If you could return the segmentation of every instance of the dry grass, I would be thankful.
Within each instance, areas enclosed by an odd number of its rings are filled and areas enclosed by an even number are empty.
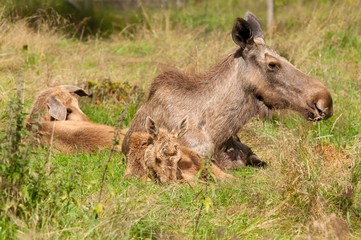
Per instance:
[[[12,220],[18,229],[17,236],[24,239],[105,238],[158,238],[162,239],[219,238],[237,238],[258,239],[263,238],[338,239],[359,238],[361,234],[361,215],[360,166],[361,133],[360,102],[361,83],[360,64],[361,51],[359,1],[336,1],[332,3],[308,3],[304,5],[285,5],[277,9],[277,23],[272,37],[267,42],[305,72],[309,72],[330,87],[335,101],[335,116],[319,125],[306,122],[295,114],[287,112],[276,112],[270,121],[253,120],[239,133],[242,140],[249,145],[270,165],[264,170],[245,169],[232,172],[239,178],[239,182],[232,184],[222,183],[192,187],[179,185],[163,186],[123,179],[124,167],[120,162],[120,157],[115,158],[106,183],[106,197],[99,208],[96,197],[99,192],[99,174],[108,153],[104,152],[90,156],[78,155],[72,157],[56,155],[50,160],[57,173],[48,176],[49,189],[56,191],[68,184],[76,187],[63,199],[57,199],[55,192],[53,206],[47,197],[42,208],[34,209],[25,220],[14,216]],[[20,75],[25,81],[25,104],[27,111],[36,93],[45,87],[61,84],[78,84],[90,80],[98,81],[108,78],[114,81],[127,81],[147,89],[149,82],[163,69],[175,67],[188,71],[202,71],[213,65],[234,47],[229,32],[215,30],[210,32],[204,27],[189,29],[171,22],[170,13],[166,11],[152,15],[147,13],[147,26],[138,26],[138,31],[130,38],[119,33],[106,40],[96,39],[81,41],[70,39],[56,31],[45,27],[36,32],[28,28],[25,19],[11,23],[4,19],[0,19],[0,113],[5,112],[5,106],[15,91],[16,84],[15,79]],[[202,209],[199,232],[194,233],[194,220],[206,198],[212,200],[208,212]],[[43,156],[41,151],[32,161]],[[89,112],[91,118],[97,114]],[[55,206],[54,212],[48,210]]]

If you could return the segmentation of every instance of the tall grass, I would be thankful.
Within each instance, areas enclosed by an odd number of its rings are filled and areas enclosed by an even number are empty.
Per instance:
[[[110,157],[110,149],[91,154],[77,153],[71,156],[55,153],[49,156],[48,149],[24,147],[21,140],[25,134],[20,124],[37,92],[46,87],[61,84],[81,84],[88,81],[100,82],[104,79],[135,84],[146,90],[150,82],[160,71],[173,67],[188,71],[203,71],[216,63],[234,47],[230,35],[234,17],[243,14],[248,8],[265,20],[264,2],[247,3],[210,1],[187,5],[185,10],[142,11],[147,23],[135,24],[133,34],[113,33],[107,41],[97,38],[81,41],[66,37],[54,29],[45,26],[36,31],[30,30],[25,19],[12,22],[0,19],[0,111],[3,118],[1,125],[1,191],[0,238],[24,238],[69,239],[88,238],[115,239],[228,239],[232,238],[258,239],[262,238],[281,239],[299,238],[322,239],[361,238],[361,153],[360,96],[361,84],[359,63],[361,56],[359,1],[344,1],[302,1],[283,1],[276,6],[276,20],[272,36],[267,35],[266,41],[303,71],[317,78],[328,86],[334,99],[334,117],[318,124],[307,122],[293,112],[276,112],[269,121],[253,120],[240,132],[241,139],[269,164],[268,168],[259,170],[247,168],[231,172],[238,178],[234,183],[219,182],[190,186],[185,184],[161,185],[123,178],[125,167],[122,154]],[[123,103],[104,103],[101,107],[83,99],[80,105],[92,120],[116,126]],[[23,97],[16,97],[17,79],[24,79]],[[137,107],[131,107],[125,121],[127,126]],[[21,185],[15,175],[18,170],[23,176]],[[9,195],[9,188],[16,189],[17,195]],[[15,154],[12,158],[8,157],[11,152]]]

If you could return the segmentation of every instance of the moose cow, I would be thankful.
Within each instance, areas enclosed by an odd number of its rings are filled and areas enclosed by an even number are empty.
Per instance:
[[[261,111],[276,109],[291,109],[297,111],[310,121],[317,121],[329,118],[333,113],[333,107],[331,95],[323,84],[310,76],[303,73],[265,44],[263,33],[259,21],[251,12],[247,12],[244,19],[236,18],[232,31],[232,37],[238,48],[218,64],[207,72],[202,74],[187,74],[176,71],[167,71],[155,78],[151,84],[148,98],[139,109],[123,141],[122,150],[126,155],[129,151],[130,138],[134,132],[143,131],[147,116],[151,116],[161,127],[170,130],[181,120],[182,116],[189,115],[189,131],[180,140],[180,144],[190,148],[203,156],[211,156],[220,167],[229,169],[242,167],[246,164],[259,164],[260,160],[250,149],[239,141],[237,133],[244,124]]]
[[[49,146],[52,145],[55,150],[65,153],[73,153],[77,151],[91,152],[103,148],[111,148],[114,143],[115,133],[121,141],[126,132],[117,133],[113,127],[96,123],[90,122],[88,118],[81,110],[78,104],[78,101],[74,94],[81,96],[89,95],[81,88],[71,85],[61,85],[55,87],[49,88],[39,94],[32,107],[30,113],[25,122],[28,129],[39,133],[39,142],[43,145]],[[117,151],[121,148],[116,146]]]

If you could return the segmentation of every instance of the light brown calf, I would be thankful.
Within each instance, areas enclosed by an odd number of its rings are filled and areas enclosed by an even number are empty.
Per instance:
[[[184,135],[188,129],[188,118],[184,118],[179,125],[175,133],[163,129],[159,129],[153,120],[149,116],[146,121],[146,132],[138,132],[132,135],[130,146],[130,150],[127,156],[128,163],[126,171],[126,176],[130,176],[147,177],[157,182],[164,183],[169,183],[174,182],[177,180],[184,180],[188,182],[194,182],[195,178],[199,171],[203,171],[200,176],[206,176],[208,172],[212,174],[217,178],[222,179],[234,177],[225,173],[212,163],[208,166],[204,166],[204,162],[200,155],[188,148],[183,146],[179,146],[178,139]]]
[[[87,96],[88,94],[82,89],[76,86],[70,85],[62,85],[50,88],[49,88],[39,94],[32,107],[29,115],[26,121],[27,128],[33,124],[38,122],[51,121],[61,121],[65,120],[78,121],[89,121],[87,117],[81,110],[79,107],[78,102],[76,95],[81,96]]]
[[[74,121],[46,121],[40,123],[39,125],[40,144],[44,146],[51,146],[55,151],[70,154],[77,151],[84,152],[92,152],[100,149],[109,148],[116,144],[115,148],[116,152],[121,150],[118,143],[115,143],[115,134],[117,134],[117,141],[121,143],[124,137],[125,132],[117,132],[114,128],[110,126],[83,121],[82,122]]]
[[[87,93],[82,89],[76,86],[68,85],[62,85],[56,87],[50,88],[42,92],[35,101],[33,105],[30,113],[26,121],[26,125],[28,129],[38,134],[38,140],[41,145],[50,146],[56,151],[67,153],[74,153],[75,151],[90,152],[105,148],[112,148],[115,138],[115,133],[117,133],[117,139],[121,145],[125,131],[116,132],[115,128],[106,125],[98,124],[91,122],[79,107],[76,95],[81,96],[87,96]],[[116,151],[121,149],[116,146]]]

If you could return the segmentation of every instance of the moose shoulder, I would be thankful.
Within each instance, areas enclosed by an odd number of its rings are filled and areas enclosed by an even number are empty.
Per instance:
[[[252,13],[247,12],[245,18],[237,18],[232,30],[232,38],[238,47],[235,51],[206,73],[195,75],[191,75],[175,71],[165,72],[154,79],[151,85],[148,98],[139,109],[124,140],[122,150],[126,155],[129,150],[129,139],[133,132],[143,131],[146,117],[150,116],[163,128],[170,130],[174,128],[184,115],[189,115],[189,130],[180,140],[181,144],[186,146],[204,156],[213,156],[218,165],[224,168],[237,168],[249,164],[257,164],[261,163],[257,156],[246,146],[239,141],[237,134],[241,127],[254,116],[266,110],[279,109],[291,109],[297,111],[310,121],[317,121],[329,118],[333,114],[332,99],[330,93],[323,84],[310,76],[303,73],[265,44],[262,30],[259,21]]]

